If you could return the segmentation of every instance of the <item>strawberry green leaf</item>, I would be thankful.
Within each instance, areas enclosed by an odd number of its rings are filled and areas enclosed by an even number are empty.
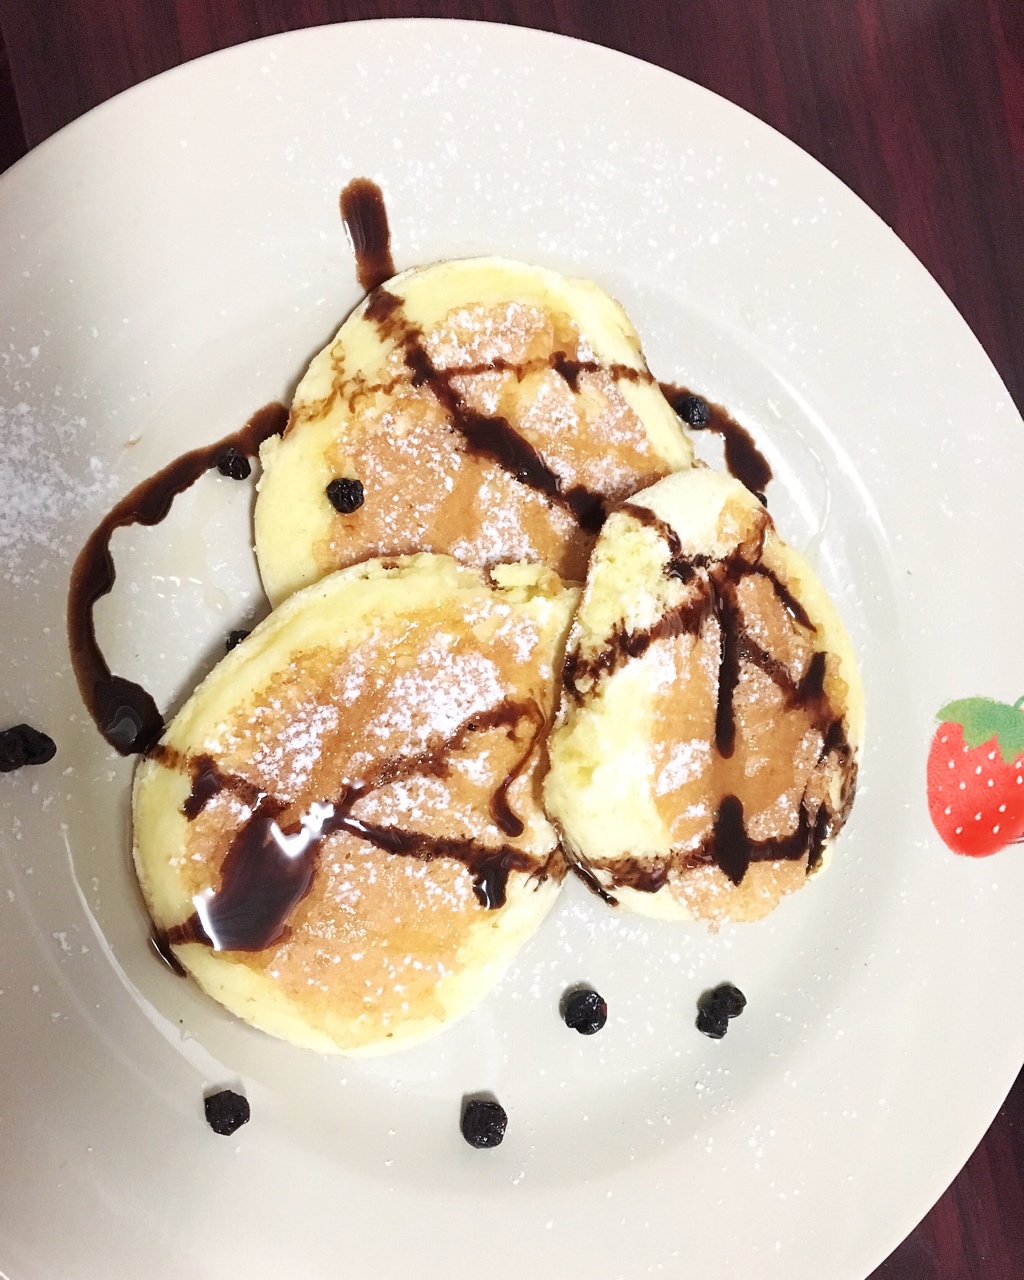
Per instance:
[[[951,702],[941,709],[937,717],[940,721],[960,724],[965,742],[971,748],[977,747],[995,738],[1002,758],[1007,765],[1018,759],[1024,751],[1024,698],[1012,706],[985,697],[975,697]]]

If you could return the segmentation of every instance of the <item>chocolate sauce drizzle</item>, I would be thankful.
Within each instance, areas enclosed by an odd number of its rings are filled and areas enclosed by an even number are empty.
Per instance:
[[[349,182],[341,191],[339,200],[341,215],[355,256],[358,282],[367,292],[371,292],[396,274],[390,246],[390,232],[386,208],[381,188],[369,178],[356,178]]]
[[[178,977],[187,977],[187,972],[171,948],[166,931],[154,929],[150,937],[150,945],[162,962]]]
[[[512,365],[503,361],[495,361],[493,365],[459,369],[460,374],[483,372],[505,365],[521,377],[524,372],[546,365],[555,371],[575,394],[580,391],[579,376],[584,373],[606,373],[615,381],[653,383],[653,376],[646,370],[619,363],[605,364],[596,360],[570,359],[564,351],[555,351],[543,362],[530,362],[525,365]]]
[[[742,482],[748,489],[763,500],[764,492],[773,475],[770,465],[757,447],[750,433],[721,406],[705,399],[710,415],[709,421],[704,429],[719,435],[723,440],[726,466],[731,475]],[[674,406],[680,399],[695,394],[688,389],[675,384],[663,382],[658,384],[667,400]],[[689,430],[698,429],[689,424]]]
[[[384,337],[392,338],[403,348],[414,387],[428,386],[447,414],[454,428],[461,434],[469,452],[490,459],[519,482],[568,510],[582,529],[593,534],[599,531],[607,514],[604,497],[580,484],[567,488],[535,448],[503,416],[482,414],[468,406],[453,381],[471,371],[463,368],[437,369],[424,346],[422,331],[404,316],[402,300],[381,287],[371,295],[364,317],[377,325]],[[557,351],[547,361],[575,392],[581,372],[605,370],[615,379],[650,380],[650,374],[624,365],[604,366],[597,362],[568,360],[565,352]],[[495,361],[472,371],[508,369],[508,362]]]
[[[738,886],[752,862],[808,859],[808,873],[819,864],[826,839],[842,825],[852,803],[857,772],[841,715],[837,716],[825,693],[827,654],[817,649],[798,680],[779,659],[766,652],[743,627],[738,595],[739,584],[746,575],[764,576],[795,623],[812,635],[817,631],[800,603],[761,559],[764,537],[771,521],[766,513],[756,545],[744,544],[723,560],[712,560],[702,554],[686,558],[676,532],[648,508],[628,502],[619,509],[657,531],[669,547],[665,574],[691,586],[681,602],[664,613],[652,627],[631,632],[618,623],[605,649],[585,659],[577,652],[567,655],[562,680],[569,696],[576,699],[601,676],[644,654],[653,642],[687,633],[698,637],[711,617],[717,618],[721,633],[714,747],[721,760],[731,758],[737,745],[734,697],[744,662],[760,668],[783,692],[787,708],[805,710],[810,726],[823,735],[817,763],[834,756],[845,783],[836,812],[823,802],[811,817],[806,796],[802,802],[797,828],[790,836],[755,842],[745,831],[742,801],[734,795],[723,796],[711,830],[695,851],[657,862],[623,859],[598,869],[614,874],[614,886],[655,893],[664,885],[673,864],[688,869],[714,863]],[[600,884],[592,871],[584,879],[592,889]]]
[[[796,829],[790,835],[762,841],[753,841],[746,831],[741,799],[732,794],[722,797],[712,829],[697,848],[681,855],[651,862],[629,859],[617,861],[613,868],[603,868],[614,873],[614,887],[628,887],[641,892],[655,893],[664,886],[673,867],[688,870],[715,864],[737,886],[741,883],[751,863],[765,861],[797,861],[807,855],[809,874],[820,862],[825,842],[842,820],[822,804],[811,822],[806,804],[802,804]],[[852,800],[852,779],[838,811],[844,820]],[[590,872],[595,884],[599,884],[594,873]],[[821,760],[830,753],[823,749]],[[609,894],[607,900],[615,901]]]
[[[590,866],[573,857],[570,861],[571,870],[586,886],[593,893],[602,901],[608,905],[613,906],[618,905],[616,900],[604,887]]]
[[[100,733],[122,756],[151,749],[163,731],[163,720],[153,698],[141,685],[111,672],[95,637],[94,604],[112,589],[116,575],[109,544],[115,529],[138,524],[153,526],[165,519],[176,496],[190,487],[203,473],[216,467],[229,450],[255,457],[262,442],[285,428],[288,412],[281,404],[271,403],[256,412],[242,429],[214,444],[188,452],[133,489],[108,514],[90,536],[73,566],[68,598],[67,623],[72,665],[81,695]]]
[[[447,776],[453,755],[479,733],[503,728],[513,742],[524,720],[531,725],[525,747],[492,798],[491,811],[496,826],[512,839],[522,834],[525,825],[508,804],[508,789],[527,767],[547,720],[536,703],[505,702],[473,716],[449,736],[417,754],[384,758],[328,801],[311,803],[300,816],[288,818],[295,806],[260,790],[246,778],[223,771],[207,754],[189,758],[167,745],[156,746],[152,756],[165,766],[190,772],[192,789],[182,808],[183,815],[193,822],[218,793],[229,791],[251,810],[234,835],[220,870],[220,885],[185,922],[165,932],[166,947],[194,941],[223,950],[258,952],[285,937],[290,915],[312,886],[322,842],[336,832],[346,832],[388,853],[427,862],[446,857],[461,862],[472,873],[474,893],[483,908],[492,909],[505,905],[509,875],[516,870],[541,878],[550,872],[531,855],[504,843],[494,848],[468,837],[438,837],[367,822],[353,812],[359,801],[382,787],[419,775]]]

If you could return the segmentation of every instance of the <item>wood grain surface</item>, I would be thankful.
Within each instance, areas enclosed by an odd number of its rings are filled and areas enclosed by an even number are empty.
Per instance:
[[[555,31],[605,45],[668,68],[730,99],[783,132],[837,174],[888,223],[934,275],[977,334],[1020,408],[1024,408],[1024,0],[446,0],[435,5],[372,0],[0,0],[0,168],[83,112],[121,90],[178,63],[245,40],[303,26],[377,17],[448,17],[496,21]],[[875,1280],[1022,1280],[1024,1276],[1024,1073],[983,1141],[954,1184],[917,1229],[875,1273]]]

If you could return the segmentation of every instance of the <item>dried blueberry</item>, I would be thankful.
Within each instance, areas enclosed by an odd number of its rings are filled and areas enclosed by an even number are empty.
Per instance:
[[[741,1013],[746,1005],[746,999],[742,992],[731,983],[724,983],[703,993],[698,1002],[697,1029],[709,1037],[719,1039],[725,1036],[728,1027],[728,1021]]]
[[[746,1008],[746,999],[743,993],[731,983],[723,983],[713,990],[713,995],[717,1007],[723,1011],[729,1019],[739,1015]]]
[[[224,1136],[229,1136],[250,1119],[250,1105],[246,1098],[231,1090],[226,1089],[207,1095],[204,1100],[205,1119],[215,1133]]]
[[[710,423],[710,410],[707,401],[702,397],[689,394],[677,397],[673,402],[673,407],[676,413],[695,430],[705,429]]]
[[[471,1146],[481,1149],[495,1147],[502,1142],[507,1125],[507,1114],[501,1105],[493,1100],[481,1098],[470,1098],[465,1101],[461,1121],[461,1131],[465,1139]]]
[[[326,487],[326,494],[332,506],[341,514],[351,514],[361,507],[364,501],[364,489],[362,484],[358,479],[344,478],[337,478],[329,483]]]
[[[0,732],[0,772],[9,772],[28,765],[38,765],[48,762],[56,754],[56,745],[48,735],[26,724],[20,724]]]
[[[607,1004],[597,991],[587,988],[580,988],[567,993],[563,1000],[561,1012],[566,1025],[582,1035],[592,1035],[603,1028],[607,1020]]]
[[[250,635],[250,631],[242,629],[230,631],[225,642],[225,650],[230,651]]]
[[[219,472],[226,477],[239,481],[247,479],[251,473],[251,465],[249,459],[235,446],[227,446],[219,455],[217,465]]]
[[[711,1038],[720,1039],[724,1037],[728,1028],[728,1018],[723,1014],[719,1014],[711,1009],[698,1007],[696,1026],[701,1033]]]

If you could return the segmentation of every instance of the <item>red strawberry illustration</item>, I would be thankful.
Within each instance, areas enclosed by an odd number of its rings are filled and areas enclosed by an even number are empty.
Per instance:
[[[941,722],[932,742],[927,765],[927,796],[932,823],[945,843],[956,853],[976,857],[991,855],[1024,835],[1024,696],[1012,706],[977,696],[949,703],[937,715]]]

